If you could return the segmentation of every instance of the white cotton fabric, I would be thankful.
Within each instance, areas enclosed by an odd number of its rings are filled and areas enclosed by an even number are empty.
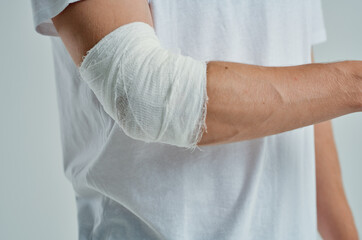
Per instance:
[[[97,43],[86,55],[79,70],[83,80],[87,82],[103,106],[105,111],[117,122],[128,136],[141,141],[164,143],[186,148],[195,149],[197,144],[206,128],[205,120],[207,99],[206,84],[206,62],[196,60],[190,57],[174,53],[162,47],[152,27],[144,22],[134,22],[122,26],[111,32]]]
[[[106,112],[94,93],[80,76],[77,68],[58,37],[52,37],[61,128],[65,175],[73,185],[75,191],[80,240],[160,239],[183,240],[294,240],[317,239],[314,135],[313,125],[270,136],[234,143],[200,147],[203,151],[187,149],[161,143],[148,143],[128,137],[124,132]],[[320,0],[181,0],[150,0],[155,30],[162,47],[201,61],[222,60],[269,66],[283,66],[310,63],[311,46],[326,39]],[[42,34],[51,34],[51,25],[44,25]],[[43,7],[51,7],[52,0],[42,0]],[[43,15],[42,19],[49,19],[52,15]]]

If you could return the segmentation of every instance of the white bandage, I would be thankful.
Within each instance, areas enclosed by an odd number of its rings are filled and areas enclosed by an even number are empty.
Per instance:
[[[134,22],[122,26],[107,35],[102,39],[87,53],[79,69],[82,79],[87,82],[108,114],[117,122],[129,137],[147,142],[159,142],[194,149],[206,128],[205,122],[207,98],[206,85],[206,76],[207,62],[196,60],[190,57],[177,54],[162,48],[153,28],[148,24],[141,22]]]

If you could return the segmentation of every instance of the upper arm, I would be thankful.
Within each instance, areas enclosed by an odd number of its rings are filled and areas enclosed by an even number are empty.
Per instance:
[[[100,40],[105,36],[117,28],[125,24],[138,21],[147,23],[153,27],[151,12],[147,0],[83,0],[69,5],[59,14],[52,19],[54,25],[58,33],[75,63],[79,66],[82,60],[82,57]]]

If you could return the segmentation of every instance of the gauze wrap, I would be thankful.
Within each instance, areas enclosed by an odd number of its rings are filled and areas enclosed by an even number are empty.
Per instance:
[[[108,114],[115,120],[129,137],[147,142],[156,142],[194,149],[206,128],[206,105],[208,99],[206,89],[206,78],[207,62],[196,60],[190,57],[177,54],[163,48],[153,28],[148,24],[141,22],[134,22],[119,27],[107,35],[88,51],[79,68],[81,77],[89,85]]]

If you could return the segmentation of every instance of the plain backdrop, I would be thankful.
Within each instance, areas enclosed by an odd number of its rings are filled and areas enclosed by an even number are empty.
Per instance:
[[[56,97],[53,62],[49,38],[36,34],[33,28],[30,0],[0,1],[0,107],[1,111],[0,128],[0,238],[6,240],[77,240],[77,218],[74,193],[71,185],[63,174],[62,156],[60,139],[59,120]],[[316,62],[325,62],[352,59],[362,60],[362,0],[323,0],[324,14],[329,41],[314,47]],[[362,168],[362,113],[355,113],[332,120],[339,155],[346,194],[353,212],[360,235],[362,235]]]

